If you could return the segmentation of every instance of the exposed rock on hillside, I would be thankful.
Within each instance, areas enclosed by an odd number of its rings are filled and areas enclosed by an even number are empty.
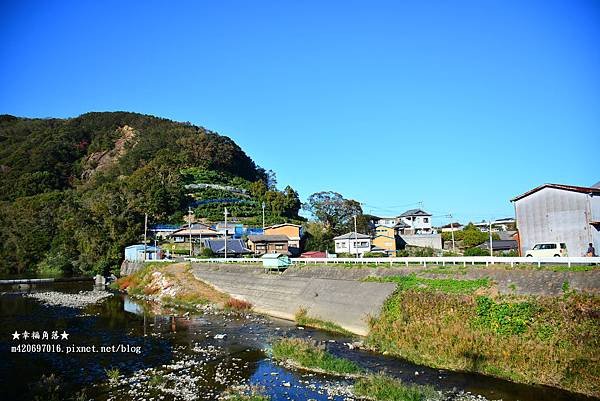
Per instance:
[[[84,169],[82,173],[82,179],[88,179],[96,172],[108,169],[113,165],[126,153],[128,148],[133,147],[137,143],[135,130],[131,127],[127,125],[119,128],[116,130],[120,134],[112,149],[104,151],[94,152],[84,159]]]

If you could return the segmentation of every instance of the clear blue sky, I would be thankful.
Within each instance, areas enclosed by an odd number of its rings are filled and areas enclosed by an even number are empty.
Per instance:
[[[277,172],[280,188],[290,183],[304,198],[316,191],[334,190],[364,203],[364,211],[382,215],[396,215],[420,201],[435,215],[451,212],[461,221],[512,216],[510,198],[544,182],[590,185],[600,180],[600,0],[529,1],[414,1],[369,1],[174,1],[15,1],[0,4],[0,113],[34,117],[72,117],[88,111],[127,110],[192,122],[233,138],[259,165]]]

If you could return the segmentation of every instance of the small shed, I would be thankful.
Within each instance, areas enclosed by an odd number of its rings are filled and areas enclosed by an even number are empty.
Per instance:
[[[161,250],[159,247],[149,246],[148,245],[145,247],[146,251],[146,257],[144,258],[144,244],[135,244],[137,245],[132,245],[125,248],[125,260],[134,262],[141,261],[157,260],[161,258]]]
[[[261,259],[263,263],[263,267],[267,270],[277,269],[278,270],[285,269],[292,264],[291,261],[287,255],[280,253],[270,253],[262,255]]]

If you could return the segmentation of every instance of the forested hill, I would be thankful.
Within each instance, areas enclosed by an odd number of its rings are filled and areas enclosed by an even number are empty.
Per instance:
[[[4,115],[0,117],[0,273],[30,273],[57,269],[87,274],[107,272],[118,267],[124,246],[139,241],[143,228],[144,213],[148,213],[150,223],[181,223],[184,212],[190,206],[196,207],[198,217],[217,218],[227,205],[233,215],[251,222],[256,221],[263,201],[267,204],[269,219],[276,221],[298,220],[299,201],[297,193],[289,186],[280,192],[275,187],[273,174],[256,165],[244,151],[229,138],[190,124],[130,112],[92,112],[70,119],[29,119]]]

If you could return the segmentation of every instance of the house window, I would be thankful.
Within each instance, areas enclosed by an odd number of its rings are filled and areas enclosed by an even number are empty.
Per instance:
[[[428,223],[429,220],[426,216],[424,219],[423,217],[423,222],[426,223]]]
[[[275,247],[275,249],[280,250],[284,248],[284,247],[283,245],[277,244]]]

